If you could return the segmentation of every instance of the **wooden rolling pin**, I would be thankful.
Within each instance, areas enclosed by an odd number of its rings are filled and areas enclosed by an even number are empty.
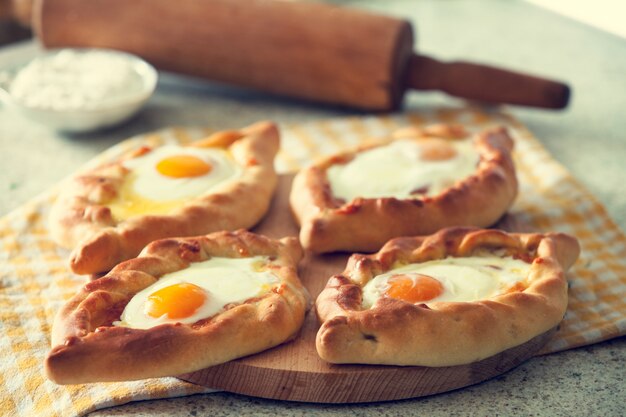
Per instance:
[[[34,0],[32,24],[45,47],[99,47],[119,49],[141,56],[159,68],[252,88],[276,94],[376,111],[392,110],[400,106],[405,91],[409,88],[421,90],[440,90],[455,96],[491,103],[505,103],[555,109],[564,108],[569,100],[569,87],[562,83],[477,64],[462,62],[444,63],[414,52],[412,27],[408,21],[322,3],[276,0]]]

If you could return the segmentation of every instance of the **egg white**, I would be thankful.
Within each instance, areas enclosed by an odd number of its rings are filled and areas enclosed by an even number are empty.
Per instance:
[[[126,176],[116,199],[108,204],[114,218],[120,220],[143,214],[165,214],[178,207],[187,200],[208,192],[216,192],[222,187],[230,183],[241,175],[242,169],[225,150],[218,148],[197,148],[169,145],[156,148],[144,155],[124,161],[123,166],[130,171]],[[189,155],[194,156],[210,164],[212,169],[204,175],[185,178],[174,178],[163,175],[156,168],[157,164],[165,158],[178,155]]]
[[[527,278],[532,264],[511,257],[479,256],[473,257],[448,257],[444,259],[412,264],[393,269],[384,274],[376,276],[363,287],[363,308],[370,308],[379,298],[383,297],[389,286],[388,280],[394,275],[408,273],[417,273],[429,276],[439,281],[444,287],[442,294],[426,302],[427,305],[437,302],[468,302],[485,299],[496,296],[519,282]]]
[[[358,153],[352,160],[344,164],[334,164],[327,169],[327,175],[333,195],[348,202],[358,197],[367,198],[375,198],[392,197],[400,199],[413,198],[412,191],[424,187],[428,187],[427,195],[436,195],[456,182],[470,175],[475,171],[480,156],[470,139],[449,142],[456,152],[455,156],[447,160],[431,161],[421,159],[421,140],[402,139],[394,141],[389,144]]]
[[[232,303],[240,303],[248,299],[262,295],[268,292],[280,282],[278,277],[270,271],[263,268],[269,261],[267,257],[258,256],[246,258],[230,258],[214,257],[206,261],[194,263],[185,269],[164,275],[156,282],[136,294],[126,306],[121,316],[121,320],[113,325],[142,329],[146,329],[165,323],[181,323],[190,324],[202,319],[213,316],[223,309],[225,305]],[[145,313],[145,306],[149,296],[157,290],[179,283],[191,283],[204,289],[208,295],[207,300],[189,317],[178,319],[170,319],[166,314],[156,319]]]

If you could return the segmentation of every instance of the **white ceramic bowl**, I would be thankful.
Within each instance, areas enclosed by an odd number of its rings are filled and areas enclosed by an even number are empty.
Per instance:
[[[115,100],[103,100],[101,104],[92,108],[70,109],[57,109],[41,107],[30,105],[11,94],[11,79],[5,82],[5,89],[0,89],[0,98],[6,106],[32,120],[59,131],[74,133],[83,133],[117,125],[127,120],[137,113],[151,96],[156,88],[158,74],[154,67],[142,59],[134,55],[118,51],[103,49],[67,48],[48,51],[40,57],[52,55],[68,50],[79,53],[93,51],[100,51],[121,57],[128,61],[133,71],[138,74],[142,84],[140,89],[135,93],[127,95]]]

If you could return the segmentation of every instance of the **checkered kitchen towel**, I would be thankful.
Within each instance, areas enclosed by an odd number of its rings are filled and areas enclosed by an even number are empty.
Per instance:
[[[583,250],[581,257],[568,276],[571,284],[569,307],[561,329],[541,353],[549,353],[606,340],[626,333],[626,237],[607,215],[605,210],[562,166],[558,164],[526,129],[510,117],[500,114],[489,114],[473,109],[439,110],[428,113],[375,117],[335,119],[283,127],[282,149],[277,158],[277,167],[280,172],[293,171],[317,158],[354,145],[368,138],[384,136],[396,128],[407,125],[442,122],[462,123],[476,129],[495,124],[505,124],[511,127],[516,141],[516,161],[521,188],[518,199],[511,211],[513,217],[539,231],[560,231],[572,234],[580,240]],[[0,415],[57,416],[81,415],[93,410],[137,400],[182,396],[209,390],[171,378],[164,378],[122,383],[92,384],[81,386],[59,386],[45,379],[42,363],[50,342],[49,335],[54,312],[84,283],[84,278],[72,275],[66,267],[67,252],[59,248],[49,239],[45,221],[57,187],[0,220]],[[140,144],[189,141],[210,133],[203,129],[172,128],[124,141],[91,161],[87,166],[98,164]]]

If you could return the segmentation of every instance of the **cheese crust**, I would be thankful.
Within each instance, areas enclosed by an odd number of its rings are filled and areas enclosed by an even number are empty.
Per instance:
[[[242,170],[241,176],[216,191],[209,191],[189,200],[168,214],[156,215],[145,214],[119,221],[115,220],[108,205],[118,194],[129,171],[123,166],[123,161],[138,155],[137,151],[118,160],[74,177],[68,181],[53,206],[49,223],[52,237],[60,245],[73,250],[70,259],[70,267],[76,274],[95,274],[105,272],[121,261],[137,256],[143,247],[154,240],[170,237],[199,235],[224,230],[248,229],[257,223],[265,214],[269,207],[277,182],[277,177],[273,167],[274,159],[279,147],[279,135],[277,127],[272,122],[260,122],[240,130],[222,131],[187,146],[196,147],[216,147],[228,150],[234,161]]]
[[[577,260],[580,250],[577,239],[562,233],[535,234],[509,234],[503,231],[468,228],[449,228],[429,236],[391,239],[378,253],[367,255],[355,254],[349,260],[346,269],[342,274],[331,277],[316,301],[317,314],[321,325],[316,338],[316,346],[319,355],[328,362],[439,367],[473,363],[524,343],[558,325],[566,312],[568,287],[564,272]],[[383,296],[369,309],[362,308],[362,287],[377,275],[387,272],[399,264],[418,263],[444,258],[448,256],[465,257],[484,251],[531,261],[530,272],[522,287],[487,299],[470,302],[435,302],[427,304],[414,304]]]
[[[458,226],[486,227],[492,225],[505,213],[516,197],[518,185],[511,155],[513,143],[505,128],[496,128],[478,133],[475,137],[475,146],[481,158],[474,173],[435,195],[401,199],[391,197],[379,198],[358,198],[345,202],[333,196],[327,174],[328,168],[338,163],[346,163],[362,152],[388,144],[397,139],[411,138],[416,140],[431,138],[450,141],[466,138],[470,135],[461,127],[456,125],[434,125],[423,129],[406,129],[396,132],[391,140],[361,146],[355,150],[327,158],[299,172],[294,179],[290,197],[290,205],[295,218],[301,227],[300,240],[305,248],[316,253],[339,251],[354,251],[373,252],[380,249],[385,242],[394,237],[431,234],[445,227]]]
[[[297,276],[297,265],[303,253],[297,239],[293,237],[275,240],[243,230],[233,232],[220,232],[198,237],[164,239],[152,243],[143,250],[139,257],[120,263],[104,277],[86,284],[57,314],[52,331],[52,347],[45,361],[45,368],[49,378],[59,384],[73,384],[95,382],[133,380],[155,377],[178,375],[191,372],[265,350],[294,338],[302,325],[310,303],[308,293]],[[220,313],[192,324],[168,323],[145,329],[112,326],[113,322],[118,321],[125,306],[135,294],[157,281],[162,275],[186,268],[192,262],[204,261],[214,256],[238,258],[258,256],[269,256],[271,269],[281,282],[267,293],[239,304],[227,305]]]

